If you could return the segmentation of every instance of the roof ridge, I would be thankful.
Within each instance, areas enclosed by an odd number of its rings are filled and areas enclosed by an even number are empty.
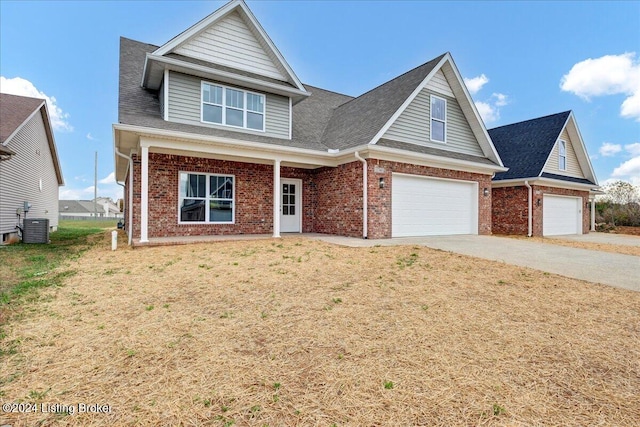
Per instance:
[[[502,128],[526,123],[544,119],[565,114],[569,114],[573,111],[571,110],[561,112],[547,115],[539,117],[521,121],[495,127],[487,130],[487,131],[491,131]]]
[[[355,98],[354,96],[345,94],[341,92],[338,92],[334,90],[327,89],[317,86],[311,84],[303,83],[304,86],[308,86],[312,88],[319,89],[323,91],[328,92],[339,95],[349,97],[353,99]]]

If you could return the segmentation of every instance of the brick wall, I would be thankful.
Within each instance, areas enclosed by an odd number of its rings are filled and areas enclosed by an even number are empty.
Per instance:
[[[391,238],[392,224],[391,200],[392,178],[392,173],[401,173],[440,178],[473,181],[478,182],[478,203],[479,207],[478,222],[478,233],[482,235],[488,235],[492,233],[491,212],[491,193],[485,197],[483,193],[484,188],[490,189],[491,176],[487,175],[401,163],[373,159],[368,161],[368,196],[369,202],[368,225],[370,238]],[[379,188],[379,178],[384,178],[385,184],[383,189]]]
[[[493,234],[528,235],[528,189],[524,186],[515,186],[513,187],[492,188],[492,230]]]
[[[492,190],[493,196],[493,206],[492,221],[494,234],[528,235],[528,189],[524,186],[495,188]],[[542,237],[543,233],[544,194],[579,197],[582,199],[582,233],[588,233],[590,226],[590,211],[586,206],[590,192],[575,190],[532,185],[532,236]]]

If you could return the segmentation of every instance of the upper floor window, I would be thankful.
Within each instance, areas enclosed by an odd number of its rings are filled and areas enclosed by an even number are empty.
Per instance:
[[[431,113],[430,140],[438,142],[446,142],[446,100],[433,95],[431,95]]]
[[[260,131],[264,131],[265,101],[265,95],[240,90],[219,85],[202,82],[202,121],[208,123],[214,123]]]
[[[566,149],[566,142],[562,140],[559,140],[558,147],[558,166],[559,170],[564,171],[566,171],[567,166]]]

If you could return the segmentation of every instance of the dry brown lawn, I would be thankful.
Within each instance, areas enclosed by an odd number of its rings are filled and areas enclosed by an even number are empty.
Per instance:
[[[110,414],[70,414],[60,413],[0,414],[0,425],[153,426],[440,426],[477,425],[508,426],[552,425],[575,426],[640,426],[640,293],[596,285],[535,271],[424,248],[409,247],[346,248],[300,238],[246,242],[229,242],[111,251],[106,239],[65,268],[79,270],[60,287],[42,291],[39,301],[29,304],[6,326],[4,343],[16,345],[16,353],[0,358],[0,401],[71,405],[80,403],[110,405]]]

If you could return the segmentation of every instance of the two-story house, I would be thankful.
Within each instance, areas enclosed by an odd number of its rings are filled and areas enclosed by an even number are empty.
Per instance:
[[[143,244],[158,237],[240,234],[270,234],[309,232],[375,238],[454,234],[491,234],[491,179],[494,174],[506,171],[449,52],[444,54],[355,98],[303,84],[243,1],[234,0],[159,47],[122,37],[120,48],[119,122],[113,126],[117,181],[125,183],[125,220],[130,239]]]

